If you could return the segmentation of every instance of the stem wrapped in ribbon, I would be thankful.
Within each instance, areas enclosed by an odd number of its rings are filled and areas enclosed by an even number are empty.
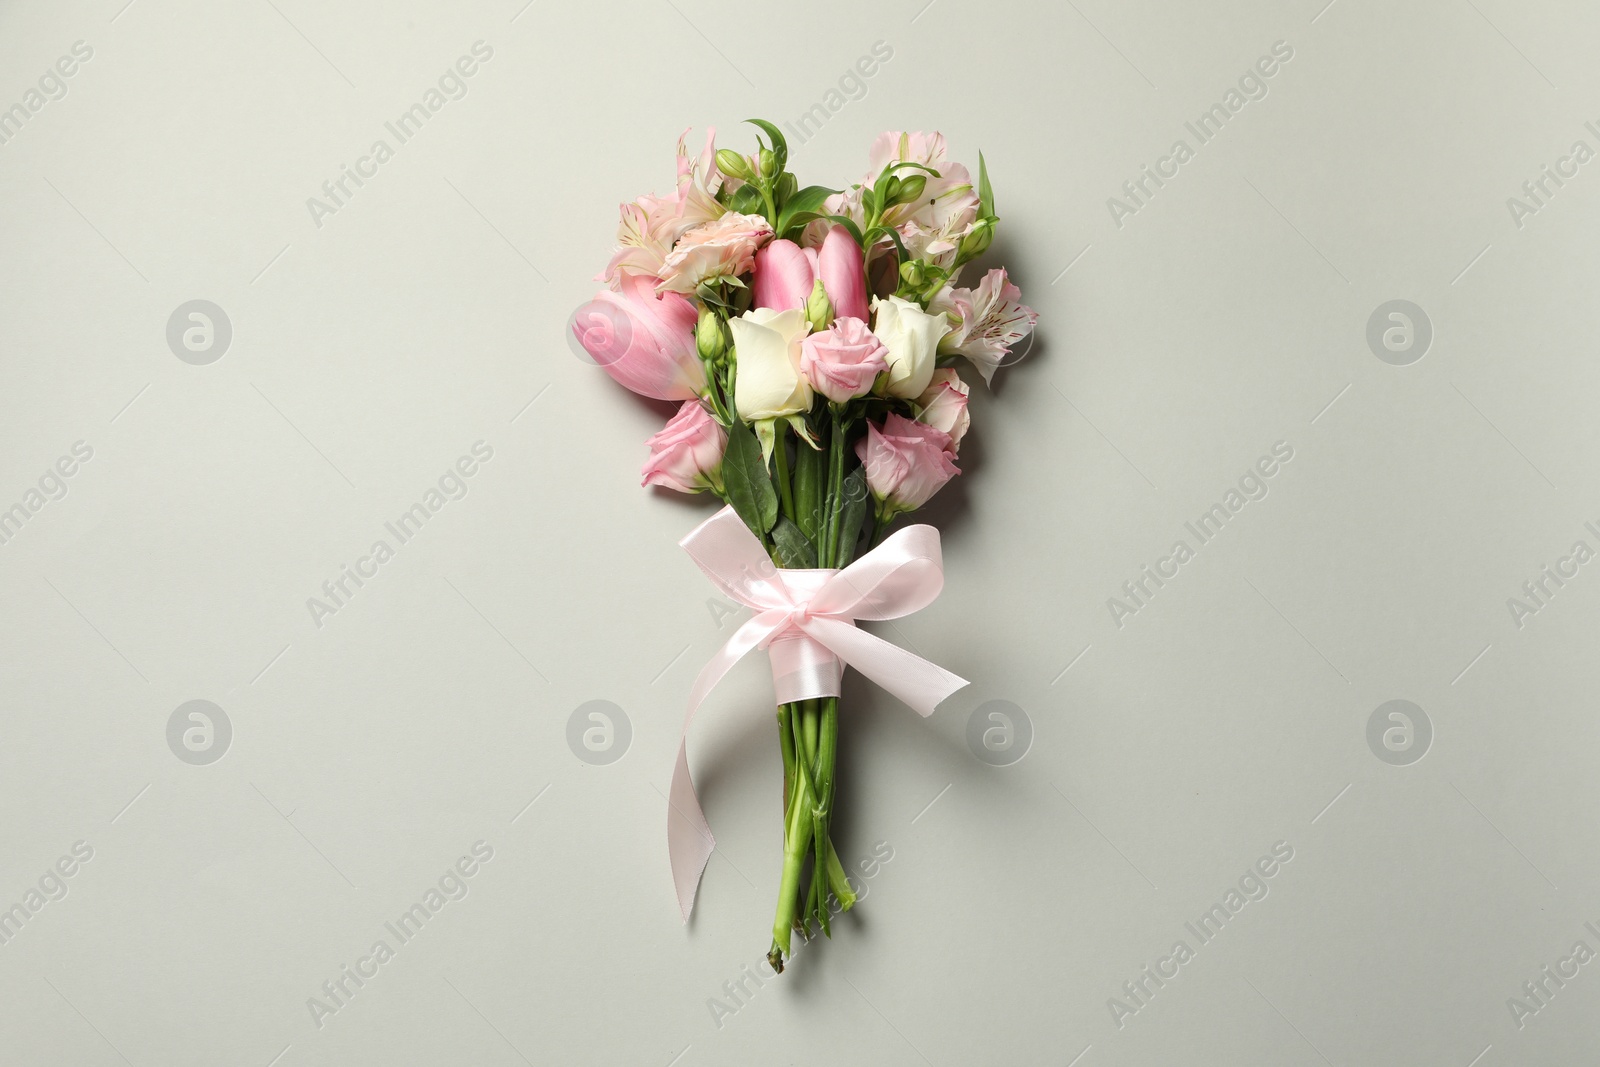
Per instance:
[[[932,603],[943,587],[943,571],[938,530],[925,524],[904,527],[844,569],[781,569],[774,566],[762,545],[730,506],[724,508],[682,539],[681,545],[723,594],[755,612],[702,669],[692,688],[670,791],[667,841],[681,912],[686,922],[692,911],[699,881],[715,845],[692,783],[687,760],[687,734],[696,710],[714,687],[743,656],[758,648],[768,651],[778,705],[840,695],[843,667],[849,664],[925,717],[944,699],[967,684],[967,680],[857,627],[857,620],[879,621],[904,617]]]

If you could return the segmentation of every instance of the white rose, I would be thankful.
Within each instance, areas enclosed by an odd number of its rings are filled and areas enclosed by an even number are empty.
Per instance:
[[[782,311],[761,307],[728,322],[736,352],[735,406],[740,417],[747,422],[784,417],[810,411],[813,399],[812,387],[800,370],[803,339],[810,327],[801,309]]]
[[[888,350],[888,367],[887,392],[894,397],[916,399],[928,388],[935,366],[938,342],[951,329],[944,315],[929,315],[914,302],[894,295],[873,301],[876,317],[873,331]]]

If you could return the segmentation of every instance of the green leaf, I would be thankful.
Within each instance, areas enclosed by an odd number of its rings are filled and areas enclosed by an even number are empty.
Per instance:
[[[846,477],[841,490],[843,504],[842,505],[839,548],[837,555],[837,566],[842,568],[848,565],[854,557],[857,543],[872,499],[867,487],[865,467],[858,466]]]
[[[766,120],[758,119],[744,120],[749,124],[756,125],[768,135],[779,171],[786,169],[787,157],[787,146],[785,138],[776,126]]]
[[[839,191],[820,186],[809,186],[795,192],[781,206],[780,215],[776,229],[779,237],[784,237],[790,229],[822,216],[820,210],[827,199]]]
[[[776,181],[773,192],[774,202],[780,213],[780,217],[787,202],[796,194],[797,186],[797,180],[791,172],[783,172]]]
[[[986,168],[986,164],[983,156],[980,151],[980,163],[978,191],[980,198],[980,218],[995,219],[993,194]]]
[[[791,522],[787,517],[779,518],[772,530],[772,538],[782,567],[792,569],[808,569],[817,567],[817,559],[815,549],[812,543],[795,523]]]
[[[778,514],[778,501],[758,440],[748,425],[742,422],[736,422],[729,428],[722,472],[729,502],[743,521],[759,537],[771,530]]]
[[[765,205],[759,189],[753,184],[747,183],[740,186],[730,197],[727,205],[730,211],[745,215],[761,213]]]
[[[824,215],[823,217],[845,226],[847,230],[861,247],[865,249],[867,244],[863,239],[862,231],[855,221],[844,215]]]

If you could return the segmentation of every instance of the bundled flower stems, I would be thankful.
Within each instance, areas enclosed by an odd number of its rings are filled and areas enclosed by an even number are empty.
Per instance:
[[[731,665],[750,650],[765,649],[773,666],[779,746],[784,766],[783,862],[769,961],[780,972],[794,932],[830,934],[830,904],[847,911],[856,900],[829,835],[835,804],[840,678],[849,664],[925,715],[964,680],[856,627],[856,621],[901,617],[930,603],[943,583],[937,532],[923,524],[889,532],[897,517],[920,508],[958,471],[956,460],[970,421],[962,360],[987,383],[1037,321],[1002,268],[989,270],[972,288],[960,286],[963,267],[989,249],[998,220],[982,156],[975,184],[965,166],[948,160],[941,134],[886,132],[872,142],[866,175],[844,189],[801,185],[788,168],[787,143],[775,125],[751,119],[763,136],[751,156],[715,147],[713,130],[697,158],[679,140],[675,189],[622,205],[617,250],[601,277],[607,287],[573,317],[574,334],[596,363],[633,392],[682,405],[649,443],[642,483],[715,496],[727,506],[683,540],[684,548],[721,590],[752,610],[752,616],[700,674],[690,701],[690,714]],[[695,798],[682,746],[669,803],[669,847],[681,910],[686,920],[714,842]]]

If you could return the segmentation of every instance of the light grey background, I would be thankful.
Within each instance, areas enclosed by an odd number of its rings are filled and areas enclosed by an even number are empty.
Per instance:
[[[0,509],[18,502],[80,440],[93,454],[0,550],[4,741],[0,751],[0,908],[19,902],[81,840],[94,854],[0,951],[0,1058],[7,1064],[135,1065],[581,1064],[1564,1065],[1596,1047],[1600,964],[1586,965],[1520,1026],[1506,1002],[1600,927],[1595,632],[1600,563],[1588,563],[1519,627],[1506,602],[1600,525],[1595,351],[1600,162],[1587,163],[1519,226],[1507,204],[1600,120],[1600,18],[1579,1],[1030,3],[623,4],[77,0],[0,6],[0,108],[15,104],[79,40],[94,53],[0,150]],[[880,129],[942,129],[958,159],[987,155],[1004,223],[989,260],[1009,266],[1041,323],[1030,357],[977,396],[963,475],[928,512],[944,531],[948,583],[938,603],[884,633],[974,681],[926,723],[857,679],[847,696],[839,841],[853,866],[885,852],[860,910],[778,980],[725,992],[766,950],[779,863],[779,765],[761,663],[743,664],[696,724],[692,753],[718,846],[691,927],[679,925],[666,863],[663,803],[689,680],[735,625],[675,543],[707,510],[636,487],[644,440],[663,418],[571,354],[561,332],[610,252],[618,202],[670,186],[678,131],[715,123],[725,146],[749,147],[748,116],[795,122],[880,40],[894,56],[791,157],[804,183],[856,180]],[[1133,616],[1115,622],[1107,604],[1280,441],[1294,458]],[[480,440],[494,452],[453,499],[320,626],[306,606]],[[969,714],[996,699],[1022,708],[1036,736],[1021,762],[991,767],[967,748]],[[1397,298],[1423,308],[1434,336],[1420,361],[1392,366],[1368,349],[1368,316]],[[1425,758],[1397,767],[1368,748],[1368,717],[1395,698],[1416,703],[1433,727]],[[568,716],[594,699],[621,707],[633,733],[622,759],[593,766],[568,749]],[[221,359],[195,366],[168,348],[168,317],[197,298],[221,307],[233,331]],[[219,705],[233,732],[222,759],[196,766],[168,747],[168,719],[191,699]],[[1184,129],[1281,40],[1294,54],[1208,145]],[[408,144],[384,130],[480,40],[493,54]],[[494,854],[408,944],[385,930],[481,840]],[[1280,841],[1294,855],[1207,945],[1186,930]],[[1182,137],[1196,156],[1119,227],[1106,201]],[[396,155],[319,226],[305,203],[383,136]],[[319,1027],[307,1002],[383,938],[396,954]],[[1110,1001],[1182,938],[1195,956],[1120,1025]]]

